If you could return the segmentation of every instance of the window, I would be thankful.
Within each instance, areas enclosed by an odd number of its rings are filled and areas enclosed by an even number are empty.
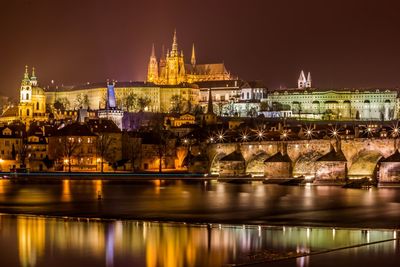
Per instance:
[[[27,114],[28,117],[30,114],[30,110],[28,108],[26,112]]]
[[[29,95],[30,94],[26,93],[26,100],[29,100]]]
[[[36,105],[36,110],[39,110],[39,102],[37,102]]]
[[[251,98],[249,96],[249,92],[247,92],[247,99]]]

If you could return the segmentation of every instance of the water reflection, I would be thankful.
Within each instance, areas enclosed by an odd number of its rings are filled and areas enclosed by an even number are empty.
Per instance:
[[[44,255],[45,249],[45,241],[46,237],[45,230],[45,220],[41,219],[25,217],[18,217],[17,220],[18,242],[18,250],[20,263],[22,267],[35,266],[38,259]]]
[[[70,184],[70,180],[63,180],[62,183],[62,190],[61,201],[63,202],[67,202],[71,201],[71,195]]]
[[[55,261],[59,267],[68,266],[83,266],[85,262],[96,263],[92,266],[105,266],[109,267],[126,266],[145,266],[149,267],[164,266],[168,267],[193,266],[220,266],[230,263],[248,262],[261,253],[272,251],[279,253],[307,253],[371,242],[390,239],[398,233],[391,231],[357,230],[322,228],[279,227],[252,226],[235,226],[215,224],[202,226],[196,225],[157,223],[128,221],[111,221],[105,222],[82,219],[78,220],[32,217],[0,215],[0,229],[5,233],[14,233],[16,234],[0,235],[0,248],[8,246],[19,255],[18,261],[11,266],[54,266]],[[381,243],[385,251],[395,253],[398,249],[398,242]],[[296,266],[309,266],[309,257],[296,258]],[[12,254],[1,255],[2,259],[13,260]]]

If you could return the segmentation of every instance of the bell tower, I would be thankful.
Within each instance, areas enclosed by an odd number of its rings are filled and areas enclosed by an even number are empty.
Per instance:
[[[30,121],[35,120],[42,121],[47,119],[46,114],[46,97],[44,92],[42,88],[38,87],[38,83],[37,78],[35,72],[35,68],[31,68],[33,69],[30,77],[28,71],[28,66],[25,66],[25,71],[21,82],[20,93],[20,102],[18,106],[18,117],[29,126]]]
[[[21,84],[20,91],[20,102],[18,110],[18,114],[20,118],[24,121],[27,118],[31,118],[33,115],[32,94],[32,84],[29,75],[28,70],[28,66],[25,66],[25,70]]]

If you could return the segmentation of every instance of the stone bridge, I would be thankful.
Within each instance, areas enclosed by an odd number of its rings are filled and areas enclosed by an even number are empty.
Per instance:
[[[308,140],[274,141],[248,142],[239,143],[216,143],[209,146],[207,151],[210,161],[210,173],[219,173],[219,160],[226,155],[230,154],[239,147],[242,154],[246,162],[246,173],[254,175],[263,175],[264,169],[264,160],[278,152],[283,143],[287,144],[287,153],[293,163],[293,176],[301,175],[310,176],[314,176],[315,170],[316,160],[330,151],[331,145],[336,146],[336,140],[330,139],[324,139],[320,140]],[[378,162],[383,157],[387,157],[394,153],[395,149],[395,142],[398,143],[398,139],[386,139],[354,138],[356,139],[341,140],[341,149],[347,160],[348,176],[373,176]]]

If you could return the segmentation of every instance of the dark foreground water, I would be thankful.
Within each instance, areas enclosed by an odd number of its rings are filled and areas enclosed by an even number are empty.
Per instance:
[[[224,223],[243,224],[290,225],[343,227],[400,228],[400,188],[383,188],[366,190],[324,186],[293,186],[265,185],[261,183],[240,185],[236,184],[205,182],[164,181],[158,180],[139,183],[131,183],[95,181],[71,181],[67,180],[44,184],[34,183],[14,183],[8,180],[0,180],[0,213],[49,215],[56,216],[72,216],[143,220],[152,221],[156,220],[164,221]]]
[[[35,266],[52,267],[105,266],[109,267],[136,266],[156,267],[161,266],[175,267],[194,266],[225,266],[229,264],[259,263],[254,266],[397,266],[400,259],[399,243],[396,239],[398,232],[391,230],[369,230],[295,227],[278,227],[210,224],[204,225],[179,224],[113,220],[109,221],[84,220],[20,216],[0,215],[0,266]],[[299,256],[288,260],[274,261],[281,258]],[[378,241],[383,241],[375,244],[365,245]],[[347,248],[361,244],[361,247]],[[339,250],[330,252],[333,248]],[[323,253],[315,255],[308,254]]]
[[[93,181],[56,181],[52,183],[14,183],[8,180],[0,180],[0,226],[0,266],[44,267],[115,266],[179,267],[188,266],[225,266],[229,264],[253,264],[260,266],[397,266],[400,256],[400,247],[397,229],[400,224],[400,188],[361,190],[322,186],[290,187],[276,185],[252,184],[243,185],[207,182],[162,181],[158,180],[136,183]],[[92,218],[107,218],[111,220],[98,220]],[[384,227],[389,230],[377,230]]]

